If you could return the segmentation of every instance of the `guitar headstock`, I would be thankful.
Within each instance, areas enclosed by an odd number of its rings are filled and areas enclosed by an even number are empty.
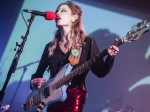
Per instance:
[[[137,28],[135,28],[127,33],[126,37],[124,38],[124,42],[126,42],[137,41],[142,35],[150,30],[150,21],[146,22],[146,21],[143,23],[138,23],[136,27]]]

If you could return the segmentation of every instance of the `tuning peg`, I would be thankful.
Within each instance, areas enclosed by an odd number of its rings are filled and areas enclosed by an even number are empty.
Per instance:
[[[146,24],[146,20],[144,20],[144,26]]]
[[[141,25],[141,23],[139,23],[138,22],[137,27],[140,27]]]
[[[132,32],[128,32],[127,35],[130,35],[131,33]]]
[[[148,25],[145,19],[144,23],[145,27],[149,27],[149,23]]]
[[[147,27],[149,27],[149,25],[147,24],[144,25]]]
[[[130,28],[132,29],[136,28],[136,24],[135,24]]]

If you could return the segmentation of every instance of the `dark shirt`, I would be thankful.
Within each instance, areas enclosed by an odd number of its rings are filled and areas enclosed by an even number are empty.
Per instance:
[[[33,74],[31,79],[36,78],[42,78],[43,76],[43,74],[47,68],[48,67],[50,71],[50,78],[56,77],[54,76],[60,71],[62,67],[68,63],[69,63],[68,58],[70,54],[70,52],[69,50],[66,54],[60,49],[59,44],[57,46],[55,50],[54,49],[54,54],[50,57],[48,57],[48,49],[51,44],[52,43],[48,43],[45,47],[44,51],[42,56],[38,67],[35,74]],[[93,57],[94,57],[100,52],[94,38],[89,37],[85,37],[85,45],[82,46],[82,51],[80,59],[78,64],[75,65],[72,70],[76,69],[77,68],[82,64]],[[114,58],[108,56],[104,62],[103,58],[102,58],[96,62],[91,66],[91,70],[98,78],[103,77],[107,75],[111,69],[114,61]],[[85,80],[86,76],[88,73],[89,69],[88,69],[81,74],[73,78],[72,82],[71,80],[71,85],[82,87],[86,88],[85,87]]]

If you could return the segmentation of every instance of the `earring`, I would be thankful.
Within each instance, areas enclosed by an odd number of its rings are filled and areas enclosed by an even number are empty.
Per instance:
[[[75,19],[72,19],[71,22],[74,23],[75,21]]]

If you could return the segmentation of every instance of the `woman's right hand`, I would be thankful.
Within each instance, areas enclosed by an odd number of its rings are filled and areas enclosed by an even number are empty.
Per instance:
[[[33,78],[35,79],[31,80],[31,86],[34,88],[40,88],[43,82],[47,82],[47,79],[43,78]]]

